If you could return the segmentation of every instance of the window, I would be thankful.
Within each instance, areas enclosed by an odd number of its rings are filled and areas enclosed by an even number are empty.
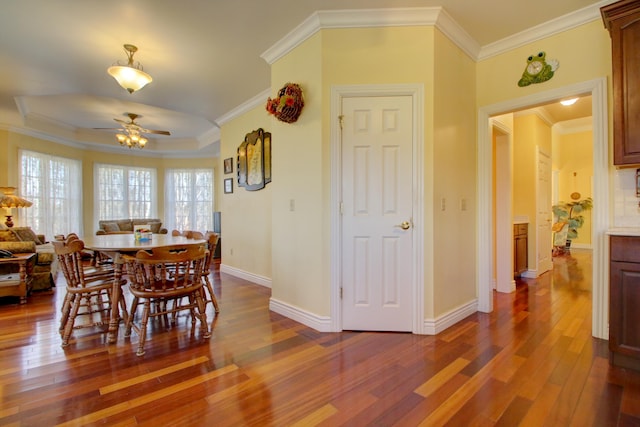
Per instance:
[[[165,220],[168,229],[208,231],[212,229],[213,225],[214,194],[213,175],[213,169],[170,169],[166,171],[165,188]]]
[[[95,164],[95,201],[97,220],[139,218],[151,218],[156,216],[157,209],[156,200],[156,170],[149,168],[135,168],[117,165]]]
[[[45,235],[47,239],[52,239],[56,234],[82,233],[82,166],[80,161],[23,150],[20,150],[20,195],[33,203],[31,207],[22,209],[20,213],[28,226],[38,233]]]

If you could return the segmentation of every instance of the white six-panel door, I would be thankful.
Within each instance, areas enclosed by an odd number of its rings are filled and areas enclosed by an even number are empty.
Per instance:
[[[412,181],[412,98],[406,96],[344,98],[342,104],[342,276],[343,330],[411,331],[413,314],[412,287],[413,196]]]

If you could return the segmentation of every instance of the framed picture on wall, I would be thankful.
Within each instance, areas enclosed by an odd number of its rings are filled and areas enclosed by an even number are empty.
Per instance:
[[[243,187],[249,191],[255,191],[264,188],[267,183],[271,182],[271,133],[267,132],[260,128],[246,135],[244,140],[237,150],[237,166],[238,186]]]
[[[224,159],[224,174],[228,174],[233,172],[233,158],[228,158]]]
[[[233,178],[228,178],[224,179],[224,193],[227,194],[233,193]]]

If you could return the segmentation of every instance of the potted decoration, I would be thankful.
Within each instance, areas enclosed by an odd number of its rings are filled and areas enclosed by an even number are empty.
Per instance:
[[[552,230],[557,234],[554,238],[554,246],[561,246],[563,238],[566,242],[565,245],[568,250],[572,239],[578,238],[578,229],[582,227],[584,223],[584,219],[583,212],[591,209],[593,205],[592,198],[586,198],[579,201],[579,194],[577,199],[570,202],[560,202],[556,205],[552,205],[552,211],[558,221],[553,225]]]

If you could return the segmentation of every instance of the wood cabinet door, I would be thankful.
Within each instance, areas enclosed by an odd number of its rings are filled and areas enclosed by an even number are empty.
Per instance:
[[[640,2],[625,0],[603,7],[602,12],[606,27],[609,29],[612,41],[612,59],[614,102],[614,165],[640,164],[640,111],[640,99],[637,94],[640,93],[640,43]]]
[[[640,264],[636,263],[612,261],[610,267],[610,332],[609,347],[611,351],[636,358],[640,358],[640,311],[640,268]]]

